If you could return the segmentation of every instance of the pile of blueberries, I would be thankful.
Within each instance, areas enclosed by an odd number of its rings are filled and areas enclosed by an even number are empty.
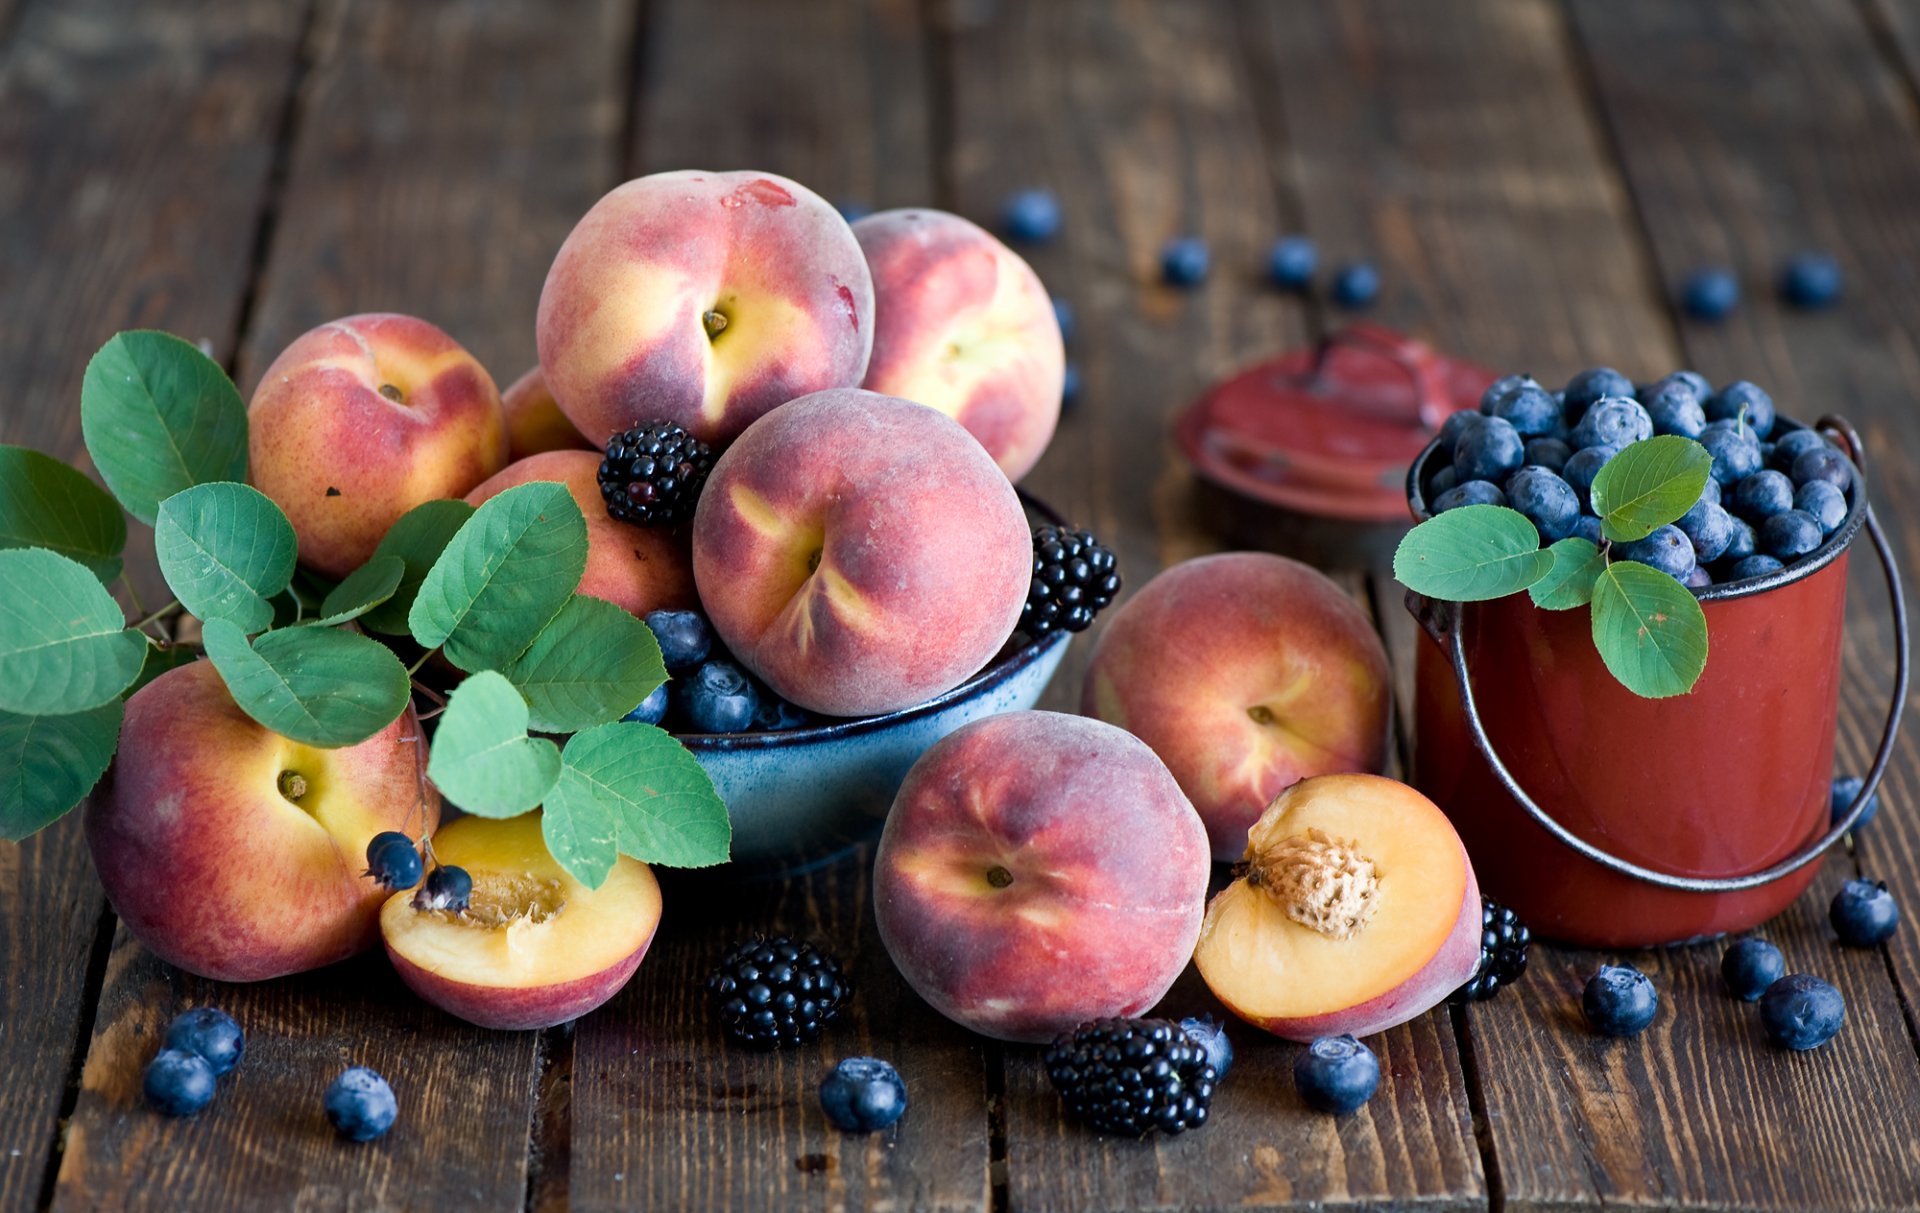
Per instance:
[[[1817,550],[1847,519],[1856,478],[1852,463],[1824,435],[1777,418],[1774,402],[1764,390],[1745,380],[1714,389],[1695,371],[1677,371],[1653,383],[1637,385],[1611,367],[1581,370],[1557,393],[1522,374],[1503,377],[1486,390],[1478,410],[1455,413],[1439,430],[1440,449],[1449,457],[1430,470],[1424,494],[1433,514],[1473,503],[1509,506],[1530,518],[1545,545],[1573,535],[1601,544],[1601,522],[1592,512],[1590,489],[1601,468],[1628,445],[1658,435],[1678,435],[1700,442],[1712,457],[1712,474],[1699,501],[1676,523],[1663,526],[1642,540],[1612,546],[1615,557],[1645,563],[1695,588],[1767,575]]]
[[[749,731],[783,731],[815,723],[821,718],[787,701],[742,668],[720,646],[705,616],[694,610],[656,610],[644,617],[658,642],[670,678],[625,716],[625,720],[657,725],[680,733],[731,733]]]

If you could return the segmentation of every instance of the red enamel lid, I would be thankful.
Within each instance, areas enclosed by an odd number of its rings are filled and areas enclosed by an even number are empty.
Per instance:
[[[1452,412],[1475,407],[1496,373],[1442,356],[1420,341],[1377,325],[1360,322],[1330,334],[1317,345],[1256,364],[1215,385],[1177,417],[1174,436],[1198,474],[1255,501],[1303,513],[1361,522],[1393,522],[1408,519],[1404,482],[1410,464]]]

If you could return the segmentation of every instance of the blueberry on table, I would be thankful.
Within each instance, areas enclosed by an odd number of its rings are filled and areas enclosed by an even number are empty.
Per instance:
[[[1844,521],[1848,512],[1848,504],[1842,492],[1824,480],[1812,480],[1796,489],[1792,501],[1793,507],[1814,517],[1826,535],[1831,535]]]
[[[1483,480],[1470,480],[1459,484],[1440,494],[1432,503],[1432,513],[1439,514],[1458,507],[1473,505],[1492,505],[1503,506],[1507,504],[1507,498],[1498,486]]]
[[[665,719],[670,701],[669,684],[664,681],[622,718],[624,721],[658,725]]]
[[[1853,478],[1851,464],[1841,452],[1829,445],[1808,451],[1796,457],[1791,468],[1791,478],[1797,486],[1814,481],[1824,481],[1844,493],[1851,487]]]
[[[840,1060],[822,1081],[819,1092],[821,1106],[829,1121],[840,1130],[850,1133],[872,1133],[886,1129],[899,1120],[907,1108],[908,1098],[906,1086],[894,1066],[875,1057],[856,1057]]]
[[[1773,448],[1767,459],[1767,467],[1790,474],[1795,460],[1802,454],[1812,450],[1822,449],[1829,445],[1824,437],[1816,431],[1808,429],[1794,429],[1781,434],[1774,443]]]
[[[750,727],[756,706],[757,695],[751,681],[742,669],[733,662],[715,659],[704,662],[678,691],[679,707],[685,722],[693,733],[731,733],[745,731]]]
[[[328,1120],[341,1136],[356,1142],[373,1141],[388,1132],[397,1117],[397,1100],[388,1082],[374,1070],[363,1066],[354,1066],[343,1071],[328,1087],[324,1097],[324,1109]]]
[[[1709,268],[1697,271],[1688,277],[1682,287],[1681,302],[1687,314],[1704,321],[1719,321],[1730,315],[1739,303],[1740,291],[1738,281],[1730,271],[1720,268]]]
[[[454,865],[439,865],[429,873],[411,903],[417,911],[443,911],[457,914],[464,913],[470,905],[473,883],[471,876],[464,868]]]
[[[1268,261],[1268,276],[1275,285],[1287,290],[1299,290],[1308,287],[1317,268],[1318,256],[1316,244],[1307,236],[1291,235],[1277,239],[1270,251]]]
[[[1684,580],[1696,565],[1696,557],[1694,547],[1687,534],[1675,525],[1667,524],[1656,529],[1643,539],[1616,545],[1615,550],[1620,558],[1645,564],[1680,580]]]
[[[1479,425],[1470,428],[1459,438],[1453,450],[1453,463],[1461,477],[1466,480],[1504,481],[1506,476],[1524,464],[1524,442],[1512,424],[1499,417],[1485,417]]]
[[[1583,994],[1583,1010],[1590,1026],[1597,1032],[1607,1036],[1628,1037],[1636,1035],[1652,1023],[1658,1012],[1659,998],[1651,979],[1633,966],[1602,966],[1587,982]]]
[[[1573,453],[1570,447],[1564,440],[1551,437],[1540,437],[1527,440],[1524,449],[1524,461],[1527,466],[1538,466],[1559,474]]]
[[[1769,986],[1785,974],[1784,959],[1779,949],[1766,940],[1751,937],[1736,940],[1723,955],[1721,970],[1724,986],[1733,997],[1750,1002],[1758,1001]]]
[[[1295,1086],[1305,1102],[1315,1110],[1335,1115],[1349,1114],[1366,1103],[1376,1092],[1382,1074],[1377,1058],[1371,1050],[1350,1034],[1317,1038],[1296,1058],[1293,1069]]]
[[[1670,378],[1655,385],[1641,396],[1641,401],[1651,420],[1656,434],[1680,436],[1697,439],[1708,421],[1703,403],[1690,384],[1680,380]]]
[[[1841,1027],[1845,1017],[1845,1000],[1831,984],[1806,974],[1790,974],[1770,984],[1760,999],[1761,1020],[1768,1037],[1774,1044],[1793,1050],[1811,1050],[1831,1040]]]
[[[1348,310],[1362,310],[1370,307],[1376,302],[1380,289],[1380,278],[1376,268],[1367,262],[1348,264],[1336,272],[1332,282],[1332,298],[1337,305]]]
[[[1758,524],[1773,516],[1794,508],[1795,494],[1794,485],[1784,473],[1769,469],[1763,469],[1743,478],[1733,486],[1732,507],[1734,511],[1751,522]]]
[[[1568,536],[1581,512],[1579,497],[1573,488],[1557,474],[1543,467],[1526,466],[1511,475],[1504,489],[1509,505],[1531,521],[1544,541],[1551,543]]]
[[[147,1066],[143,1080],[143,1091],[148,1104],[156,1110],[171,1116],[191,1116],[201,1111],[212,1101],[216,1087],[215,1074],[207,1059],[187,1049],[168,1047],[161,1050]]]
[[[1775,405],[1769,394],[1750,381],[1741,380],[1727,384],[1705,401],[1705,411],[1709,421],[1744,421],[1756,438],[1765,439],[1771,435],[1776,419]]]
[[[1621,448],[1654,435],[1654,424],[1646,409],[1629,396],[1603,398],[1590,406],[1573,429],[1570,441],[1574,448],[1608,447]]]
[[[1508,421],[1521,436],[1530,438],[1550,435],[1560,427],[1562,418],[1561,405],[1550,393],[1537,386],[1522,386],[1501,397],[1496,401],[1491,415]]]
[[[1180,1021],[1180,1029],[1205,1051],[1208,1063],[1214,1067],[1216,1082],[1224,1078],[1230,1069],[1233,1057],[1232,1047],[1223,1025],[1209,1014],[1202,1017],[1190,1017]]]
[[[658,642],[663,660],[669,673],[680,673],[693,669],[706,659],[713,645],[713,633],[707,620],[700,612],[693,610],[654,610],[645,615],[644,621]]]
[[[416,843],[405,834],[397,831],[382,831],[371,838],[366,849],[367,867],[365,874],[387,889],[398,890],[412,888],[419,882],[423,869],[422,859]]]
[[[169,1026],[165,1036],[165,1047],[196,1054],[206,1061],[216,1077],[230,1072],[239,1062],[244,1054],[245,1038],[238,1024],[229,1014],[216,1008],[203,1006],[187,1010],[176,1017]]]
[[[1857,776],[1838,776],[1832,781],[1830,793],[1831,819],[1835,825],[1850,811],[1864,786],[1864,780]],[[1879,807],[1879,797],[1877,791],[1866,803],[1859,819],[1854,824],[1855,830],[1864,827],[1876,814]]]
[[[1874,947],[1894,934],[1899,922],[1899,909],[1884,881],[1857,879],[1849,881],[1835,894],[1829,909],[1830,921],[1841,944],[1852,947]]]
[[[1800,307],[1814,309],[1827,307],[1838,299],[1842,288],[1842,277],[1838,261],[1830,255],[1816,252],[1801,252],[1790,258],[1783,269],[1780,285],[1782,295],[1788,302]]]
[[[1731,571],[1730,580],[1737,581],[1763,577],[1779,571],[1784,568],[1783,562],[1773,557],[1763,554],[1754,554],[1739,559],[1734,565]]]
[[[1723,556],[1735,538],[1734,518],[1721,506],[1703,498],[1674,524],[1687,536],[1694,548],[1696,565],[1703,565]]]
[[[1507,396],[1524,387],[1533,387],[1537,388],[1541,386],[1531,375],[1515,373],[1503,376],[1496,380],[1485,389],[1479,401],[1478,412],[1487,415],[1493,415],[1497,412],[1498,406]]]
[[[1063,343],[1071,344],[1077,331],[1077,317],[1071,303],[1055,295],[1051,300],[1057,326],[1060,331]]]
[[[1584,509],[1589,505],[1591,486],[1602,467],[1620,451],[1617,447],[1589,447],[1574,451],[1561,471],[1561,475],[1578,494]]]
[[[1061,225],[1061,213],[1058,200],[1050,189],[1025,189],[1008,196],[1003,208],[1003,226],[1008,237],[1017,243],[1042,244],[1051,241],[1057,234]]]
[[[1614,368],[1601,366],[1590,368],[1577,373],[1565,384],[1563,405],[1568,421],[1575,422],[1582,418],[1589,407],[1600,399],[1611,397],[1632,397],[1635,391],[1633,382]]]
[[[1169,241],[1163,248],[1161,256],[1161,279],[1169,285],[1186,287],[1201,284],[1206,278],[1210,268],[1210,253],[1205,241],[1197,237],[1180,237]]]
[[[1724,487],[1731,485],[1761,469],[1763,458],[1758,440],[1737,421],[1709,422],[1698,439],[1712,458],[1712,477]]]
[[[1820,546],[1826,536],[1820,524],[1812,515],[1798,509],[1790,509],[1766,519],[1758,528],[1758,540],[1761,551],[1785,563],[1809,554]]]

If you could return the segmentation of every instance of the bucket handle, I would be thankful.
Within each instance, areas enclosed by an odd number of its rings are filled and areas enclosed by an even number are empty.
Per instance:
[[[1797,853],[1762,871],[1735,877],[1716,878],[1679,876],[1638,865],[1579,837],[1544,811],[1527,793],[1500,758],[1481,721],[1468,672],[1463,630],[1457,618],[1449,617],[1444,623],[1467,724],[1475,744],[1504,788],[1534,822],[1576,853],[1613,871],[1664,888],[1697,893],[1735,892],[1772,883],[1815,861],[1851,829],[1878,788],[1896,740],[1909,686],[1908,620],[1899,575],[1891,547],[1869,505],[1865,514],[1865,527],[1881,563],[1889,592],[1895,632],[1895,675],[1892,701],[1871,769],[1844,817],[1821,837]],[[1855,431],[1835,419],[1825,418],[1818,428],[1838,430],[1858,461],[1861,444]]]

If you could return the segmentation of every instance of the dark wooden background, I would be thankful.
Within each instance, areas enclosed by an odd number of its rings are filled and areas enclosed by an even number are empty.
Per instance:
[[[1116,544],[1134,585],[1160,566],[1214,548],[1165,434],[1169,413],[1242,361],[1308,340],[1339,317],[1260,283],[1265,247],[1281,231],[1311,232],[1329,259],[1372,258],[1385,282],[1376,316],[1485,363],[1556,379],[1600,361],[1645,378],[1679,366],[1762,382],[1792,415],[1848,414],[1868,436],[1878,499],[1908,568],[1920,568],[1920,348],[1920,7],[1903,0],[1242,0],[390,0],[0,0],[0,439],[80,456],[77,392],[85,357],[115,329],[150,325],[209,340],[243,387],[307,325],[354,310],[407,310],[442,324],[507,382],[532,362],[534,301],[552,252],[595,197],[626,177],[668,167],[767,168],[872,206],[932,203],[989,221],[1010,189],[1042,183],[1059,192],[1068,222],[1034,266],[1079,311],[1084,397],[1028,485]],[[1826,897],[1856,871],[1883,877],[1920,910],[1919,762],[1909,741],[1890,770],[1882,815],[1767,934],[1848,998],[1845,1031],[1811,1056],[1765,1048],[1751,1010],[1720,995],[1715,947],[1633,955],[1659,982],[1666,1008],[1643,1038],[1604,1042],[1580,1027],[1576,992],[1600,955],[1542,950],[1524,983],[1488,1004],[1431,1014],[1375,1040],[1389,1076],[1366,1111],[1338,1122],[1305,1111],[1287,1079],[1294,1047],[1236,1030],[1241,1057],[1205,1131],[1147,1144],[1103,1141],[1061,1120],[1032,1049],[986,1043],[945,1023],[902,987],[873,936],[860,860],[780,884],[671,879],[662,938],[628,990],[579,1024],[532,1035],[471,1030],[410,999],[378,958],[255,988],[218,987],[168,970],[116,929],[71,819],[0,858],[0,1208],[1075,1210],[1385,1208],[1920,1209],[1919,932],[1910,923],[1882,951],[1841,952],[1823,922]],[[853,966],[863,994],[819,1049],[761,1058],[721,1046],[698,983],[729,938],[768,925],[827,939]],[[222,1004],[249,1030],[249,1058],[204,1116],[171,1123],[139,1106],[139,1071],[177,1008]],[[1863,560],[1851,606],[1840,761],[1864,770],[1888,689],[1892,631]],[[812,1091],[831,1057],[889,1056],[910,1080],[914,1108],[894,1133],[846,1138],[825,1126]],[[326,1130],[319,1093],[350,1059],[386,1072],[404,1108],[390,1138],[355,1148]],[[1845,305],[1821,315],[1783,310],[1769,288],[1784,256],[1807,246],[1834,252],[1849,279]],[[1672,285],[1707,262],[1736,267],[1749,301],[1717,328],[1678,319]],[[1159,245],[1188,232],[1211,241],[1217,272],[1191,294],[1157,285]],[[1390,583],[1353,576],[1404,672],[1414,635]],[[1072,706],[1089,645],[1079,641],[1046,703]],[[1168,1004],[1184,1012],[1208,1005],[1189,975]]]

